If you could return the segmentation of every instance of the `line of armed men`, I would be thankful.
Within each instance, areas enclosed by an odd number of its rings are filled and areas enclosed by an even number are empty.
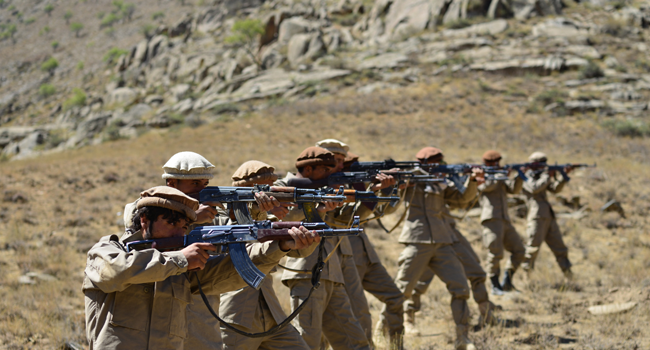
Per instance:
[[[497,307],[489,297],[515,291],[513,276],[520,267],[530,276],[542,242],[547,243],[566,279],[572,278],[571,262],[546,192],[558,193],[569,180],[570,171],[585,164],[548,165],[545,153],[533,152],[528,163],[501,165],[501,154],[492,150],[483,153],[483,164],[446,164],[442,150],[427,146],[415,154],[417,161],[360,162],[344,142],[328,138],[304,150],[295,161],[296,172],[279,179],[273,166],[256,160],[243,163],[232,176],[232,186],[208,186],[215,166],[197,152],[178,152],[163,165],[165,186],[150,187],[124,209],[125,234],[104,236],[88,253],[83,289],[85,295],[86,331],[90,349],[324,349],[374,349],[373,339],[385,339],[388,349],[404,349],[403,337],[419,335],[415,317],[421,306],[420,299],[435,276],[441,279],[451,296],[450,308],[455,326],[455,349],[476,349],[468,334],[470,322],[468,303],[470,292],[480,309],[479,327],[502,324]],[[398,241],[405,247],[398,258],[398,275],[390,276],[360,224],[394,213],[403,212],[394,228],[403,225]],[[484,245],[487,249],[485,265],[459,230],[449,209],[470,207],[479,201]],[[513,226],[508,213],[507,195],[522,192],[526,196],[528,211],[525,243]],[[292,314],[287,317],[274,290],[272,279],[263,276],[280,269],[282,283],[288,287]],[[384,304],[377,324],[373,327],[365,290]],[[501,261],[506,250],[510,255],[501,278]]]

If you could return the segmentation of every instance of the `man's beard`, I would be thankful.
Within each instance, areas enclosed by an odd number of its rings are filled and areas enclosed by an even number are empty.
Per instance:
[[[153,235],[154,226],[154,222],[152,221],[150,221],[147,229],[143,234],[143,239],[147,240],[152,239]]]

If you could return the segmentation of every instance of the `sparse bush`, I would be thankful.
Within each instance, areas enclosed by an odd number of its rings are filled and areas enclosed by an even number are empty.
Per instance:
[[[561,104],[564,103],[564,98],[568,97],[567,93],[557,89],[549,89],[551,90],[546,90],[535,96],[535,101],[540,103],[544,106],[548,105],[552,103],[557,103]]]
[[[105,14],[105,12],[101,11],[98,13],[97,14],[97,18],[101,20],[104,18]]]
[[[73,107],[77,106],[81,106],[85,105],[86,100],[87,96],[84,91],[78,88],[74,88],[72,92],[73,92],[73,96],[64,102],[63,107],[64,110],[67,110]]]
[[[152,20],[156,20],[161,19],[165,17],[165,15],[163,11],[159,11],[152,14]]]
[[[156,27],[155,25],[148,23],[141,26],[140,31],[144,37],[148,39],[152,37],[155,31]]]
[[[624,20],[611,18],[602,26],[602,31],[613,36],[617,36],[619,37],[624,36],[627,32],[627,27],[628,23]]]
[[[106,127],[105,131],[105,135],[104,139],[108,141],[114,141],[119,139],[123,139],[124,137],[120,135],[121,121],[114,121]]]
[[[256,54],[257,50],[256,49],[260,35],[264,33],[265,30],[260,20],[254,19],[248,19],[235,22],[231,30],[233,34],[225,38],[225,42],[232,45],[243,48],[254,62],[259,66],[260,64],[259,59]]]
[[[58,61],[53,57],[51,57],[41,65],[41,70],[45,72],[48,72],[52,76],[54,72],[59,65]]]
[[[54,6],[51,4],[47,4],[44,8],[44,12],[49,16],[51,16],[51,12],[54,10]]]
[[[64,15],[64,18],[66,22],[66,24],[69,24],[69,20],[73,17],[73,13],[70,11],[66,11]]]
[[[75,33],[75,37],[79,38],[79,33],[84,27],[82,23],[78,22],[73,22],[70,26],[71,31]]]
[[[592,61],[591,61],[585,66],[581,67],[580,72],[580,78],[582,79],[586,79],[599,78],[604,76],[604,73],[602,69],[597,64]]]
[[[53,41],[51,44],[52,49],[55,51],[60,47],[58,46],[60,46],[58,41]]]
[[[50,28],[49,26],[47,26],[43,27],[39,32],[39,35],[41,35],[49,33],[51,29]]]
[[[16,43],[15,36],[16,31],[17,33],[17,28],[15,24],[10,24],[8,25],[4,25],[0,26],[0,41],[11,38],[13,43],[15,44]]]
[[[623,121],[609,120],[605,122],[602,125],[612,131],[616,136],[627,137],[639,137],[650,136],[650,125],[642,121],[638,120],[625,120]]]
[[[55,94],[56,93],[56,89],[53,85],[49,84],[45,83],[47,84],[42,84],[39,88],[39,95],[44,98],[46,98]]]
[[[635,61],[635,66],[645,72],[650,72],[650,60],[649,60],[641,58]]]
[[[112,27],[108,27],[104,32],[106,35],[112,38],[115,38],[115,29]]]
[[[106,27],[112,26],[114,23],[118,22],[121,18],[117,15],[114,13],[110,13],[107,15],[101,20],[100,25],[100,29]]]
[[[29,25],[35,22],[36,20],[36,18],[35,17],[31,17],[27,19],[26,19],[24,23],[27,25]]]
[[[83,70],[85,66],[83,61],[79,61],[76,66],[77,70]]]
[[[103,60],[108,63],[114,63],[120,56],[128,54],[130,52],[127,50],[121,49],[114,47],[108,51],[106,55],[104,55]]]

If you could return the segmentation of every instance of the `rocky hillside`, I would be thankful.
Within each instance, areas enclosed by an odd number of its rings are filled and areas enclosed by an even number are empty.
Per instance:
[[[68,0],[0,0],[0,129],[2,159],[29,157],[52,150],[56,151],[123,138],[132,138],[150,130],[181,124],[196,126],[231,115],[241,115],[297,100],[309,100],[322,96],[354,93],[371,94],[382,89],[396,89],[415,83],[430,83],[448,79],[480,81],[482,90],[507,97],[510,104],[526,108],[528,114],[556,117],[578,114],[597,116],[597,123],[618,136],[632,137],[650,135],[650,128],[642,116],[647,115],[650,85],[649,37],[650,1],[580,2],[553,0],[378,0],[304,1],[282,0],[173,0],[144,1]]]

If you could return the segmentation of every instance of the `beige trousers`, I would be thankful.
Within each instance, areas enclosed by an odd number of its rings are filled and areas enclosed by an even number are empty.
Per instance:
[[[354,315],[350,306],[350,300],[343,285],[327,280],[320,280],[320,287],[313,292],[305,307],[292,322],[307,344],[309,349],[315,350],[320,348],[321,340],[321,335],[324,334],[334,350],[363,349],[371,349],[364,332]],[[311,288],[311,281],[307,279],[287,280],[290,291],[292,310],[296,309],[306,298]]]
[[[489,298],[485,284],[486,280],[486,274],[481,265],[480,259],[464,236],[454,229],[458,242],[454,243],[452,247],[463,267],[466,277],[470,282],[472,291],[472,295],[476,303],[480,305],[485,302],[489,302]],[[421,308],[421,295],[424,295],[430,284],[435,276],[431,269],[425,269],[415,285],[413,294],[407,301],[407,310],[419,311]]]
[[[396,335],[400,335],[404,332],[403,319],[403,310],[404,296],[384,267],[381,263],[371,263],[367,256],[367,253],[364,251],[355,255],[356,268],[362,281],[363,288],[385,304],[380,317],[384,325],[388,327],[390,336]]]
[[[487,255],[486,268],[489,275],[491,277],[500,275],[500,262],[504,256],[504,249],[511,253],[510,258],[506,265],[506,270],[511,269],[515,272],[524,259],[525,253],[525,249],[521,238],[513,226],[510,221],[499,219],[493,219],[482,222],[483,227],[483,238],[484,244],[488,251]]]
[[[221,326],[221,331],[223,339],[223,350],[238,349],[246,350],[265,349],[272,350],[276,349],[307,350],[309,348],[300,334],[293,325],[287,325],[275,333],[266,337],[252,338],[241,335],[233,331]],[[260,298],[259,302],[260,306],[256,311],[254,315],[249,315],[254,321],[252,330],[238,325],[237,328],[248,333],[254,333],[263,332],[276,326],[277,324],[264,299]]]
[[[555,219],[544,219],[541,218],[530,220],[527,225],[527,240],[525,250],[525,257],[521,267],[527,271],[533,270],[535,261],[539,252],[540,246],[545,241],[553,253],[560,268],[564,271],[570,268],[571,264],[568,258],[568,248],[563,241],[562,235]]]
[[[369,343],[372,347],[372,321],[368,302],[364,292],[364,290],[361,279],[357,270],[354,257],[349,255],[339,255],[345,284],[344,286],[350,300],[351,308]]]
[[[467,302],[469,295],[469,289],[462,264],[451,245],[439,244],[406,244],[405,248],[400,255],[398,260],[399,268],[395,282],[408,301],[411,297],[414,289],[425,270],[430,270],[444,282],[451,295],[451,311],[458,330],[462,329],[466,333],[469,320],[469,313]],[[407,301],[405,311],[413,310]]]

